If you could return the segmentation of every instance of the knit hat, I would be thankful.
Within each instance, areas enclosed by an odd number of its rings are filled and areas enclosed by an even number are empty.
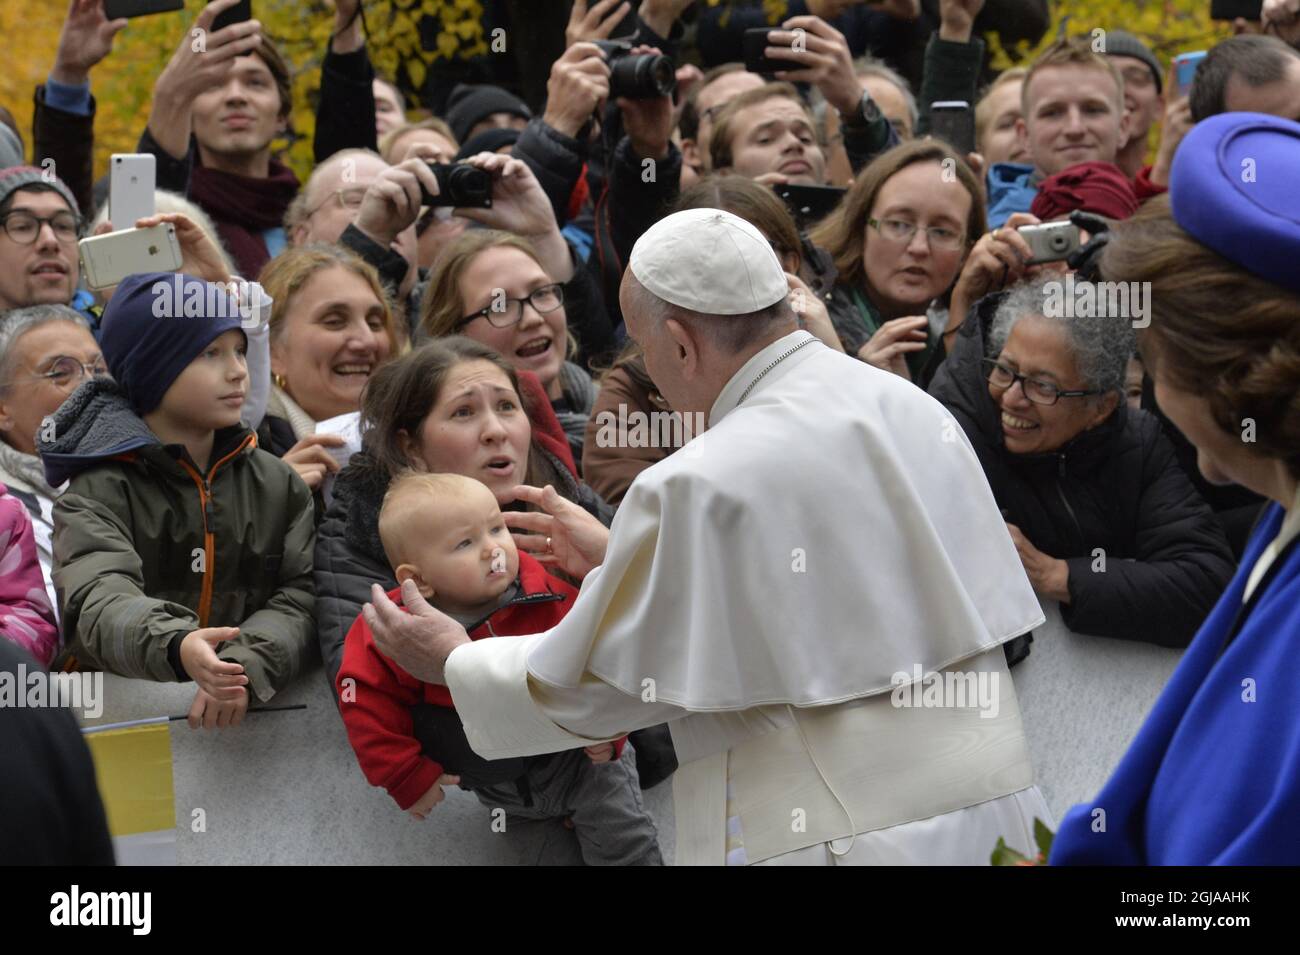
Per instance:
[[[451,128],[458,142],[464,142],[476,124],[493,113],[504,112],[529,120],[532,116],[531,110],[520,98],[500,87],[489,85],[473,85],[459,84],[450,94],[444,117]]]
[[[52,188],[64,198],[73,212],[79,216],[80,212],[77,202],[69,188],[56,176],[46,170],[21,165],[0,169],[0,205],[15,192],[26,187],[41,185]]]
[[[1300,189],[1295,185],[1300,179],[1300,123],[1270,115],[1248,112],[1228,112],[1207,118],[1193,126],[1177,148],[1170,175],[1170,199],[1173,218],[1190,236],[1247,271],[1292,291],[1300,292]]]
[[[102,316],[100,346],[111,374],[137,414],[144,415],[158,407],[168,389],[204,348],[227,330],[242,329],[238,305],[225,287],[183,273],[155,272],[130,275],[119,284]]]
[[[24,161],[22,144],[16,132],[4,123],[0,121],[0,169],[22,165]]]
[[[1081,210],[1112,219],[1126,219],[1137,211],[1138,203],[1133,185],[1116,165],[1107,162],[1091,161],[1074,165],[1042,180],[1030,208],[1032,214],[1044,221],[1060,218],[1075,210]]]
[[[494,152],[506,145],[514,146],[521,134],[519,130],[507,128],[494,128],[479,133],[462,145],[455,158],[459,161],[482,152]]]
[[[1123,30],[1106,30],[1104,54],[1132,57],[1142,61],[1152,71],[1158,93],[1162,92],[1163,76],[1159,62],[1149,48],[1145,45],[1133,34]]]

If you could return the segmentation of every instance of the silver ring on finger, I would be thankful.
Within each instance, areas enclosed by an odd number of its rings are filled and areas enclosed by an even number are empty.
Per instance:
[[[552,550],[552,538],[548,536],[545,540],[545,544],[546,552],[551,554]]]

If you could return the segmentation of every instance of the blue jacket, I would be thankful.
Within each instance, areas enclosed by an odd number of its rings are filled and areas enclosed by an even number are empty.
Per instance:
[[[1300,683],[1300,546],[1291,547],[1256,600],[1232,643],[1220,656],[1220,649],[1242,605],[1244,586],[1260,553],[1277,534],[1284,515],[1279,505],[1271,504],[1250,541],[1239,570],[1186,653],[1119,766],[1093,802],[1074,806],[1063,819],[1051,853],[1051,864],[1184,865],[1297,864],[1300,860],[1300,711],[1295,702],[1295,689]],[[1104,810],[1104,831],[1094,831],[1101,821],[1098,810]]]
[[[1008,163],[997,163],[991,166],[987,174],[988,200],[988,226],[989,230],[1003,226],[1014,212],[1028,212],[1038,189],[1034,179],[1034,167],[1030,164]]]

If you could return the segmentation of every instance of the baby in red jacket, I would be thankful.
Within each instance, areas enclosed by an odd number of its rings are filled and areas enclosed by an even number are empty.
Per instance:
[[[350,741],[368,781],[387,790],[400,807],[422,821],[444,797],[443,785],[458,785],[475,793],[489,808],[505,810],[505,830],[539,830],[539,823],[561,821],[575,833],[582,860],[588,864],[662,864],[654,825],[644,811],[635,770],[620,758],[624,741],[538,757],[485,761],[470,749],[447,687],[419,682],[378,650],[363,617],[358,616],[347,636],[337,681],[341,710]],[[471,639],[541,633],[555,626],[568,610],[578,592],[517,548],[491,491],[479,481],[459,475],[409,472],[394,479],[383,501],[378,530],[399,586],[388,595],[400,605],[400,584],[412,578],[427,601],[464,625]],[[545,844],[554,843],[553,833],[539,836]]]

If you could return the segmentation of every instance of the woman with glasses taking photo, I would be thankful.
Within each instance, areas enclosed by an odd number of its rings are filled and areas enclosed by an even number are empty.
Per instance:
[[[942,302],[956,281],[973,243],[984,230],[985,204],[979,180],[957,153],[938,140],[919,140],[900,145],[877,157],[860,173],[839,206],[809,235],[814,244],[830,254],[839,276],[826,306],[846,351],[873,365],[908,378],[925,388],[945,353],[945,338],[949,343],[958,326],[950,323]],[[959,324],[965,311],[954,310],[953,316]]]
[[[570,360],[578,346],[569,330],[565,307],[565,288],[549,274],[533,246],[524,238],[497,230],[473,230],[460,238],[444,252],[432,276],[422,305],[421,328],[431,339],[460,334],[493,348],[516,370],[533,372],[538,377],[567,436],[575,461],[581,461],[584,432],[598,389],[588,372]]]
[[[1129,408],[1123,399],[1126,368],[1134,349],[1134,333],[1128,317],[1053,317],[1053,278],[1040,275],[979,302],[928,390],[953,413],[976,451],[1031,582],[1040,597],[1058,601],[1065,625],[1081,633],[1185,648],[1232,574],[1231,554],[1221,529],[1182,469],[1156,418],[1146,412]]]

